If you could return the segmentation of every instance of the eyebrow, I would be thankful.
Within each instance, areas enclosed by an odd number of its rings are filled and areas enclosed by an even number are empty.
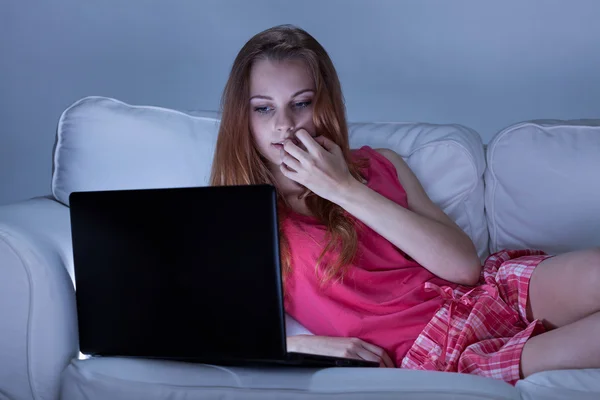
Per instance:
[[[297,96],[306,92],[314,92],[314,90],[312,89],[303,89],[295,93],[291,96],[292,98]],[[255,95],[250,98],[250,100],[255,99],[260,99],[273,100],[271,97],[262,95]]]

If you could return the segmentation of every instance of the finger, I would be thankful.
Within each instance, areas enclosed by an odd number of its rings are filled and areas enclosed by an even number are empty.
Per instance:
[[[306,152],[296,145],[292,140],[288,139],[284,143],[282,150],[284,154],[285,157],[285,153],[287,153],[294,157],[297,160],[302,163],[302,162],[306,162],[308,159]]]
[[[295,135],[298,140],[306,147],[308,152],[313,155],[317,155],[319,151],[321,151],[322,146],[320,146],[318,142],[315,141],[314,137],[305,130],[301,129],[296,131]]]
[[[302,167],[301,163],[295,158],[293,157],[289,154],[284,154],[283,158],[282,159],[282,164],[295,171],[296,172],[298,172]]]
[[[395,368],[395,364],[394,362],[388,354],[384,350],[382,357],[383,362],[386,367],[391,368]]]
[[[394,362],[393,361],[390,357],[385,350],[377,346],[371,344],[367,342],[361,341],[361,346],[365,348],[367,350],[379,356],[387,367],[394,368],[395,366]]]
[[[283,175],[292,180],[297,182],[297,172],[294,171],[288,168],[285,164],[281,164],[279,167],[279,168]]]
[[[371,352],[364,348],[358,347],[355,351],[356,354],[362,359],[368,361],[375,362],[379,363],[380,367],[385,367],[385,365],[382,359],[378,355]]]
[[[328,138],[324,136],[321,135],[314,138],[314,142],[315,141],[328,151],[331,152],[335,151],[335,150],[340,147],[334,142]]]

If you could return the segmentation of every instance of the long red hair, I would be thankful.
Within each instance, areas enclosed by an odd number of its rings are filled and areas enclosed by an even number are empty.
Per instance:
[[[317,133],[330,139],[340,147],[353,177],[362,181],[360,171],[366,160],[353,160],[350,151],[344,101],[338,75],[330,58],[324,48],[306,31],[291,25],[280,25],[256,34],[243,46],[235,59],[221,99],[221,120],[212,167],[210,182],[211,186],[268,184],[275,185],[274,179],[263,158],[255,147],[250,130],[249,117],[249,75],[254,62],[261,59],[280,61],[291,59],[301,59],[306,63],[314,79],[316,91],[313,103],[313,121]],[[315,265],[317,273],[324,256],[330,252],[335,255],[333,263],[323,268],[322,283],[332,278],[341,279],[356,255],[357,247],[357,232],[354,220],[338,205],[309,192],[305,202],[309,210],[326,228],[329,239]],[[289,245],[280,225],[280,247],[283,276],[288,276],[292,269]],[[279,193],[279,220],[285,219],[290,206]]]

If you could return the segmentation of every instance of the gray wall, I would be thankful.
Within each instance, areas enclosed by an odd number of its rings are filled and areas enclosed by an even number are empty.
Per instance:
[[[537,118],[600,118],[600,0],[540,1],[396,1],[310,0],[298,1],[120,0],[87,1],[75,0],[39,1],[0,0],[0,205],[50,193],[51,155],[57,120],[64,109],[79,98],[90,95],[111,96],[130,103],[149,104],[188,110],[216,110],[230,65],[239,49],[252,34],[279,23],[295,23],[310,31],[329,51],[342,79],[350,121],[419,121],[466,124],[479,132],[486,143],[500,129],[518,121]]]

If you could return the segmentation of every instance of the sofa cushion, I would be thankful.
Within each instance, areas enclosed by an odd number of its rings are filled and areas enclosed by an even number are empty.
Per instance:
[[[600,241],[600,141],[600,120],[536,120],[513,125],[499,132],[488,145],[485,202],[490,235],[490,250],[494,252],[506,248],[537,248],[553,254],[599,245]]]
[[[484,181],[485,161],[484,148],[479,134],[465,126],[452,124],[404,123],[349,123],[349,132],[351,147],[358,147],[365,144],[375,148],[390,148],[403,157],[422,184],[429,197],[453,219],[472,239],[482,261],[488,254],[488,233],[484,210]]]
[[[59,121],[54,159],[55,165],[52,182],[52,192],[57,199],[68,206],[68,195],[73,191],[90,190],[195,186],[207,185],[220,120],[217,112],[182,112],[159,107],[132,105],[110,98],[93,96],[80,99],[62,113]],[[351,145],[356,148],[366,145],[391,148],[403,156],[414,171],[433,200],[449,214],[473,240],[482,259],[487,254],[488,238],[483,202],[483,176],[485,161],[482,142],[477,133],[461,125],[438,125],[419,123],[349,123]]]
[[[72,191],[200,186],[208,184],[219,120],[205,113],[201,116],[194,116],[175,110],[151,106],[130,105],[112,98],[92,96],[77,101],[62,113],[58,125],[52,182],[52,192],[56,199],[68,206],[68,196]]]
[[[574,400],[595,400],[600,399],[600,369],[583,369],[579,370],[555,370],[539,372],[531,375],[524,379],[517,382],[516,387],[520,392],[523,400],[534,400],[538,399],[551,400],[561,400],[565,399]]]
[[[60,399],[109,399],[113,400],[130,399],[214,399],[218,398],[237,399],[374,399],[395,399],[407,397],[413,399],[520,399],[519,392],[512,386],[499,380],[464,374],[396,369],[362,368],[340,368],[318,369],[283,367],[232,367],[153,360],[111,358],[91,358],[87,360],[74,360],[63,373]]]

